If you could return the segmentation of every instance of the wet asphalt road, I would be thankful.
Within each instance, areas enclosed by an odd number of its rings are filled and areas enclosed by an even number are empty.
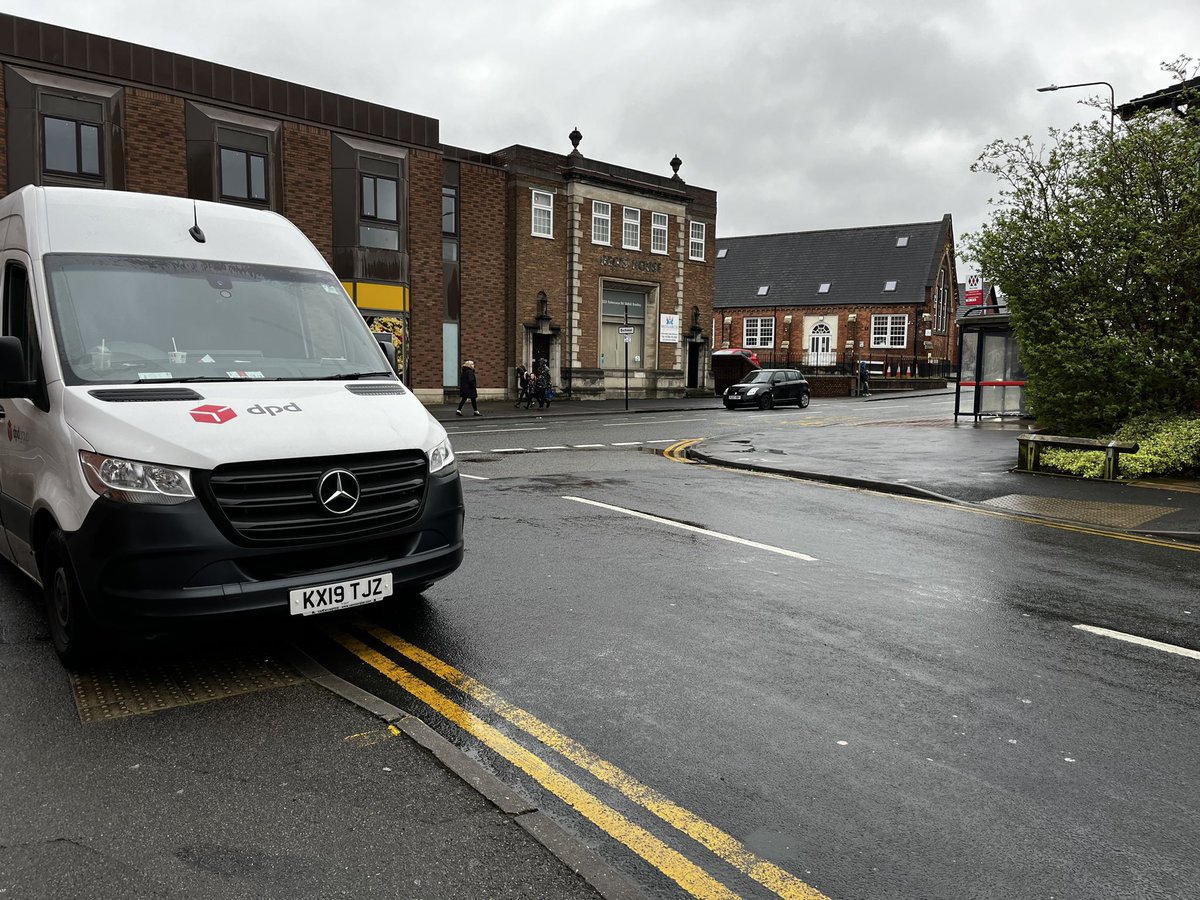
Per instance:
[[[913,898],[1199,896],[1200,874],[1194,855],[1200,799],[1194,776],[1200,723],[1196,661],[1109,640],[1072,626],[1096,625],[1196,647],[1199,578],[1194,551],[1053,529],[1001,515],[670,461],[645,449],[728,430],[730,412],[567,422],[466,422],[454,438],[466,479],[468,551],[464,567],[406,613],[374,612],[363,618],[434,656],[404,667],[481,717],[497,720],[487,703],[438,678],[437,665],[447,663],[554,732],[539,741],[517,728],[504,728],[576,784],[738,896],[769,897],[762,868],[782,871],[813,896]],[[372,669],[332,640],[316,637],[309,648],[333,669],[427,720],[657,896],[682,896],[679,864],[620,842],[585,813],[503,756],[470,725]],[[615,788],[549,749],[563,739],[620,771]],[[644,807],[694,813],[689,838]],[[654,803],[638,805],[619,787],[653,789]]]

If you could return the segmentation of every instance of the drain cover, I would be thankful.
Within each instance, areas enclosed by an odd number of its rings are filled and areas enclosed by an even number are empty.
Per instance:
[[[1150,505],[1071,500],[1023,495],[1006,495],[981,502],[985,505],[1012,512],[1037,515],[1086,524],[1117,528],[1136,528],[1164,515],[1177,512],[1178,508]]]
[[[304,683],[305,679],[285,663],[269,655],[247,655],[243,657],[204,657],[177,659],[162,662],[138,660],[127,664],[116,662],[87,671],[70,673],[73,690],[81,721],[86,724],[182,706],[289,685]]]

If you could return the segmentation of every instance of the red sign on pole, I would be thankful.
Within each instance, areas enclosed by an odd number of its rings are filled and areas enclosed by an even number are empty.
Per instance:
[[[964,305],[968,306],[981,305],[983,301],[982,283],[979,275],[970,275],[968,279],[965,292]]]

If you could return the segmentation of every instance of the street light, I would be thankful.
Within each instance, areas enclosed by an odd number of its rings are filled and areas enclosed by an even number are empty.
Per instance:
[[[1102,85],[1108,87],[1110,94],[1110,140],[1113,135],[1113,125],[1114,119],[1117,113],[1115,105],[1115,92],[1112,85],[1105,81],[1095,81],[1091,82],[1063,85],[1057,85],[1053,84],[1035,89],[1039,92],[1050,92],[1062,89],[1076,88],[1090,86],[1098,86]]]

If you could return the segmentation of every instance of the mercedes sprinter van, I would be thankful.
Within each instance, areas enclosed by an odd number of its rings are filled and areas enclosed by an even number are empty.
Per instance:
[[[0,257],[3,309],[0,349],[0,552],[42,586],[54,648],[69,667],[90,657],[107,627],[160,631],[187,621],[252,613],[303,616],[414,594],[458,568],[463,558],[463,500],[455,458],[445,431],[402,383],[342,286],[312,243],[282,215],[237,206],[126,192],[29,186],[0,199]]]

